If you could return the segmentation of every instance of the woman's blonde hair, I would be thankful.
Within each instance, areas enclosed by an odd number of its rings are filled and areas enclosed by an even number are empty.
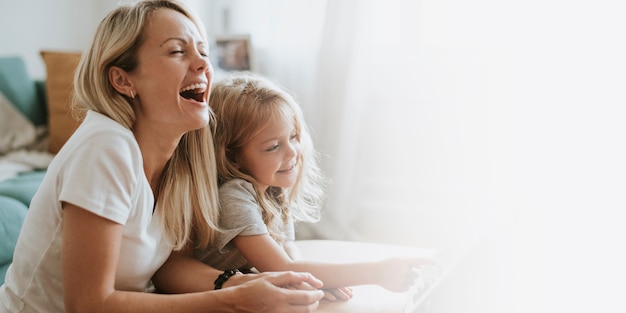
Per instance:
[[[145,27],[154,12],[160,9],[172,9],[188,17],[196,26],[201,35],[206,39],[206,34],[202,22],[182,2],[174,0],[146,0],[120,6],[106,16],[99,25],[90,48],[83,53],[74,78],[74,97],[73,106],[74,112],[89,110],[95,111],[105,115],[132,130],[136,117],[130,99],[115,90],[109,80],[108,72],[111,67],[116,66],[128,72],[134,71],[138,63],[137,52],[143,42]],[[217,181],[211,130],[207,126],[183,135],[177,147],[162,173],[160,178],[155,210],[163,216],[163,224],[167,237],[171,239],[174,249],[179,250],[194,240],[204,247],[212,241],[218,220]]]
[[[210,96],[209,103],[215,115],[214,138],[218,176],[220,184],[234,178],[240,178],[250,182],[255,188],[257,200],[262,210],[263,219],[272,237],[279,242],[284,242],[283,225],[292,218],[296,221],[314,222],[319,220],[326,180],[318,164],[318,154],[315,149],[301,110],[294,97],[283,88],[261,76],[246,72],[240,72],[229,76],[214,85]],[[298,162],[300,169],[296,182],[292,188],[269,187],[263,193],[258,187],[258,183],[255,178],[241,171],[237,165],[237,157],[241,150],[273,117],[286,118],[293,121],[301,148],[298,154]]]

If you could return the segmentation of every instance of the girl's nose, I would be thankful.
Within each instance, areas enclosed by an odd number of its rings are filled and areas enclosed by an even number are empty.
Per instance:
[[[291,159],[297,156],[298,150],[298,143],[289,143],[288,146],[288,151],[287,155],[288,159]]]

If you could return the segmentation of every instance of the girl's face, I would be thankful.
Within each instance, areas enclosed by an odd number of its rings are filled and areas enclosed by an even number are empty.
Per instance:
[[[154,132],[185,132],[201,128],[207,125],[209,118],[208,95],[212,77],[212,67],[208,59],[209,48],[192,21],[179,12],[169,9],[160,9],[155,11],[146,26],[144,36],[144,41],[138,51],[138,65],[129,75],[135,87],[138,101],[135,110],[137,117],[137,124],[150,125]]]
[[[248,143],[243,146],[237,160],[239,166],[241,171],[250,175],[256,179],[265,189],[270,186],[286,188],[293,186],[295,184],[300,166],[297,161],[300,148],[299,137],[291,119],[277,115],[270,119],[264,128],[258,131]]]

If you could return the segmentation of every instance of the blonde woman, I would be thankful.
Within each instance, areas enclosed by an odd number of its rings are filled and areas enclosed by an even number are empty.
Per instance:
[[[221,209],[219,226],[225,231],[217,236],[216,244],[195,250],[195,257],[216,268],[258,271],[300,271],[309,272],[323,281],[327,300],[348,299],[353,295],[347,286],[367,284],[377,284],[392,291],[405,291],[415,281],[417,268],[426,263],[431,264],[434,260],[418,258],[398,258],[375,262],[336,264],[301,260],[294,242],[294,221],[317,221],[323,198],[324,177],[318,165],[317,156],[300,108],[292,96],[284,89],[265,78],[249,73],[237,73],[215,84],[209,103],[215,114],[215,127],[214,140],[220,188],[219,193]]]
[[[262,312],[312,312],[324,294],[317,289],[321,283],[310,275],[301,273],[274,273],[267,275],[231,275],[207,266],[191,257],[191,239],[205,246],[213,241],[218,216],[216,170],[210,130],[206,126],[212,117],[207,102],[212,81],[212,67],[208,60],[209,46],[200,21],[179,1],[153,0],[119,6],[104,18],[97,30],[91,47],[84,53],[75,77],[76,108],[88,111],[81,125],[57,154],[32,202],[16,247],[13,263],[8,270],[5,284],[0,289],[0,312]],[[145,293],[151,280],[160,293]],[[184,293],[169,296],[161,293]]]

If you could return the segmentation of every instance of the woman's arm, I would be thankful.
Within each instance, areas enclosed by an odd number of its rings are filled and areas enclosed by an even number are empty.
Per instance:
[[[167,295],[115,290],[115,273],[121,245],[122,231],[121,225],[91,213],[79,207],[64,202],[63,219],[63,283],[66,311],[70,313],[77,312],[103,313],[128,312],[138,313],[147,312],[301,312],[312,312],[317,306],[319,299],[323,296],[322,292],[314,290],[290,290],[279,287],[309,284],[316,288],[321,287],[321,283],[310,275],[301,273],[279,273],[263,275],[242,285],[221,290],[174,295]],[[189,277],[187,272],[183,277]]]
[[[269,235],[257,235],[253,236],[238,236],[232,241],[235,245],[252,266],[262,272],[269,271],[285,271],[308,272],[319,279],[324,283],[324,288],[338,288],[348,286],[376,284],[392,291],[405,291],[414,283],[417,276],[416,268],[426,264],[433,264],[434,260],[423,258],[395,258],[372,262],[344,263],[336,263],[316,262],[304,260],[293,260],[282,247],[277,244]]]
[[[222,272],[209,266],[204,263],[193,258],[192,246],[185,249],[180,251],[174,251],[168,259],[163,265],[155,274],[152,280],[159,292],[170,293],[174,294],[207,291],[214,290],[214,282]],[[254,275],[248,275],[236,274],[228,279],[224,284],[223,288],[242,284],[246,282],[258,278]]]

